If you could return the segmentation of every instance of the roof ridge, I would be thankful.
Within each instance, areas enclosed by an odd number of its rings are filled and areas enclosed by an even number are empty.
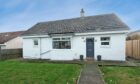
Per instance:
[[[12,33],[21,32],[25,32],[27,30],[23,30],[19,31],[13,31],[9,32],[11,31],[7,32],[0,32],[0,34],[8,33]]]

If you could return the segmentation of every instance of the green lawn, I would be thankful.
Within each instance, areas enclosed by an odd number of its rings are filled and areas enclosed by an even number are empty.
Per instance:
[[[140,67],[115,67],[107,66],[103,66],[99,68],[101,69],[101,70],[104,74],[104,78],[106,83],[109,84],[140,84]]]
[[[10,61],[0,61],[0,83],[3,84],[66,84],[68,82],[70,84],[75,84],[75,82],[79,75],[81,68],[81,66],[76,64],[60,64],[44,63],[32,63],[22,62],[14,60],[14,61],[12,60],[8,60]]]

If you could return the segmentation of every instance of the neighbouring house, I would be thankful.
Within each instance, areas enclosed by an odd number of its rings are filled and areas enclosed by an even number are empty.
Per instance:
[[[139,35],[140,35],[140,30],[135,30],[137,31],[133,31],[129,33],[128,32],[128,36]]]
[[[140,30],[136,30],[138,31],[135,31],[128,33],[127,38],[127,40],[136,40],[140,39]]]
[[[80,59],[81,54],[85,59],[93,59],[97,60],[97,55],[101,55],[102,60],[116,60],[125,61],[125,41],[127,34],[129,31],[129,27],[123,22],[114,14],[107,14],[91,16],[84,16],[84,10],[81,10],[81,17],[69,19],[59,20],[54,21],[42,22],[38,23],[24,33],[22,37],[23,37],[23,57],[26,59],[40,59],[61,60],[71,60]]]
[[[22,48],[22,37],[19,36],[25,32],[23,31],[17,31],[15,32],[8,32],[0,33],[0,45],[1,49],[15,49]]]

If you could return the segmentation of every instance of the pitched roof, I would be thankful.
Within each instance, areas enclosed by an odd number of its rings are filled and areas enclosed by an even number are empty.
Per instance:
[[[41,35],[52,34],[69,33],[75,33],[92,32],[97,32],[112,31],[129,30],[129,27],[124,23],[114,14],[103,14],[105,15],[101,15],[91,16],[83,17],[68,19],[54,21],[42,22],[38,23],[24,33],[23,35],[27,36],[30,35]]]
[[[19,36],[25,32],[26,31],[17,31],[15,32],[8,32],[0,33],[0,44],[2,44],[6,42]]]

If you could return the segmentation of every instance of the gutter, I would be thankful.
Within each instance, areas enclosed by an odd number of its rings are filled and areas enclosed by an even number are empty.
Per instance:
[[[66,34],[69,36],[70,35],[94,35],[107,34],[124,34],[122,33],[126,34],[130,32],[129,30],[124,30],[120,31],[112,31],[98,32],[92,32],[78,33],[68,33],[68,35],[67,33],[63,34],[59,34],[45,35],[33,35],[25,36],[21,36],[23,39],[26,38],[24,39],[28,38],[26,39],[31,38],[48,38],[52,36],[60,36],[58,35],[63,36],[67,35]]]
[[[130,32],[129,30],[124,30],[126,31],[114,31],[102,32],[92,32],[80,33],[75,33],[75,35],[95,35],[108,34],[124,34],[122,33],[126,34]]]
[[[37,38],[37,37],[41,38],[46,37],[51,37],[48,35],[33,35],[31,36],[20,36],[23,38]]]

